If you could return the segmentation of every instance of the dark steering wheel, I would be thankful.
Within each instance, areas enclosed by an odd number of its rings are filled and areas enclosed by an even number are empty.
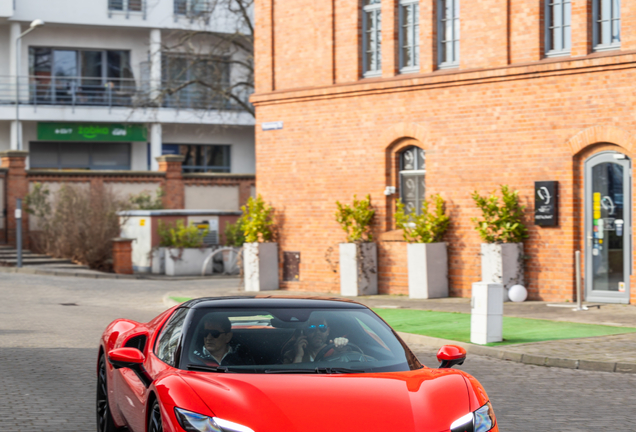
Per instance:
[[[335,350],[335,343],[329,343],[325,346],[320,350],[319,350],[314,359],[314,363],[323,360],[326,353],[333,349]],[[364,353],[361,348],[354,344],[349,343],[345,346],[353,349],[359,353],[360,358],[367,357]],[[350,351],[339,351],[341,352],[336,351],[331,357],[330,355],[330,360],[331,360],[353,353]],[[367,360],[357,360],[360,361],[369,361]]]

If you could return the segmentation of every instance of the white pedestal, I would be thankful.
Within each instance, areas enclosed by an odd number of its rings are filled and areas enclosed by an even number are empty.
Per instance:
[[[512,286],[517,284],[524,285],[523,243],[509,243],[505,244],[481,244],[482,266],[482,282],[488,282],[502,284],[504,288],[504,301],[509,301],[507,290]]]
[[[374,243],[363,243],[359,244],[351,243],[344,243],[339,245],[340,259],[340,269],[341,295],[348,296],[375,295],[378,293],[377,273],[377,245]]]
[[[204,261],[212,252],[212,248],[205,248],[201,249],[195,248],[185,248],[181,249],[175,248],[166,248],[165,259],[165,273],[169,276],[200,276]],[[205,274],[212,274],[212,262],[210,261]]]
[[[254,292],[279,289],[279,279],[278,250],[277,243],[245,243],[244,248],[243,257],[245,284],[245,291]]]
[[[472,283],[471,313],[471,342],[477,344],[484,344],[496,342],[501,342],[503,339],[503,313],[504,289],[501,284],[482,282]]]
[[[408,267],[409,297],[415,299],[445,298],[449,296],[448,275],[448,264],[446,243],[439,242],[437,243],[417,243],[407,244]]]

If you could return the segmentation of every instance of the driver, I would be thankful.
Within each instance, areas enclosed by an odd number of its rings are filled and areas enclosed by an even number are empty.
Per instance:
[[[204,335],[203,344],[200,348],[195,348],[193,354],[208,366],[252,365],[254,362],[253,358],[238,344],[234,346],[229,344],[233,336],[230,319],[216,314],[205,317],[204,325],[202,333]]]
[[[347,338],[341,336],[329,341],[329,327],[325,318],[321,316],[312,316],[303,328],[301,334],[294,342],[292,348],[284,353],[284,364],[308,362],[313,362],[319,353],[333,344],[333,347],[320,355],[320,358],[326,358],[337,352],[349,350],[347,346],[349,342]]]

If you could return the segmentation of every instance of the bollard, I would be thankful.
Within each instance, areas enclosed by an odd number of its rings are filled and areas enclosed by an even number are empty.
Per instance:
[[[499,342],[503,341],[503,316],[504,288],[502,284],[483,282],[477,282],[472,284],[471,313],[471,343],[484,345],[488,343]]]
[[[18,268],[22,268],[22,200],[18,197],[15,211],[16,227],[16,238],[17,258],[17,262],[16,264]]]

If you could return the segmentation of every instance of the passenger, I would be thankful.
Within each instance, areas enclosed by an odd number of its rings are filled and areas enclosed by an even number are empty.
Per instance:
[[[233,334],[231,330],[231,324],[229,319],[225,316],[213,315],[205,318],[204,327],[202,333],[204,337],[203,344],[200,348],[195,348],[194,355],[209,366],[253,365],[255,360],[238,344],[234,346],[230,344]]]
[[[329,341],[330,331],[326,319],[320,316],[312,316],[302,330],[301,334],[294,342],[292,348],[285,352],[283,362],[286,364],[295,363],[314,362],[318,354],[330,344],[334,344],[334,348],[322,354],[318,360],[329,357],[336,351],[345,351],[350,349],[346,346],[349,342],[347,338],[343,337],[339,337]]]

